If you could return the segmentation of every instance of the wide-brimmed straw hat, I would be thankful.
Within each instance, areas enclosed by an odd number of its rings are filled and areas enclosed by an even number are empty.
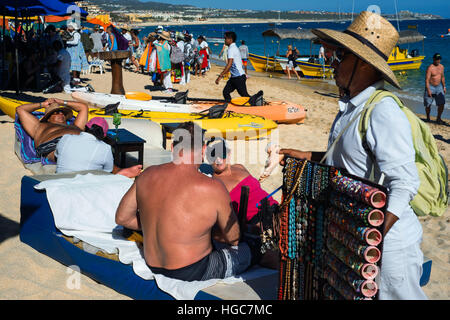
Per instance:
[[[43,122],[47,122],[50,117],[53,113],[57,111],[61,111],[64,113],[66,120],[66,121],[71,118],[72,118],[73,114],[72,110],[69,108],[64,106],[60,106],[56,103],[52,103],[51,105],[46,108],[44,116],[42,117],[40,121]]]
[[[388,59],[396,45],[399,38],[399,34],[393,25],[386,19],[375,13],[367,11],[362,11],[356,18],[350,26],[343,32],[327,29],[312,29],[313,33],[326,43],[345,48],[375,68],[382,73],[384,79],[394,86],[400,88],[398,81],[392,70],[387,63]]]
[[[162,38],[169,41],[172,40],[170,34],[171,33],[167,31],[163,31],[158,35]]]

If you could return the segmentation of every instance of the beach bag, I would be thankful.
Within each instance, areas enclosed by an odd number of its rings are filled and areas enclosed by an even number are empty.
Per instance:
[[[171,46],[172,48],[170,56],[171,63],[176,64],[178,64],[184,61],[184,52],[177,46]]]
[[[415,162],[418,172],[420,180],[420,185],[417,193],[410,204],[417,216],[423,216],[429,215],[438,217],[442,215],[447,208],[448,202],[448,172],[447,167],[441,155],[439,154],[435,140],[430,128],[407,107],[402,102],[397,96],[390,92],[385,90],[377,90],[369,99],[364,110],[361,115],[358,129],[363,143],[363,147],[374,160],[374,156],[367,145],[366,136],[370,115],[377,103],[386,97],[390,97],[397,103],[408,119],[411,126],[412,135],[415,152]]]

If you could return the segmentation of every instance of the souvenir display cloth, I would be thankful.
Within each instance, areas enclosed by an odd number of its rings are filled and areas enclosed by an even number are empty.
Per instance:
[[[354,300],[377,299],[378,286],[375,280],[381,264],[383,227],[387,200],[386,191],[384,187],[346,173],[345,170],[310,161],[291,158],[287,158],[283,174],[283,192],[278,219],[278,225],[272,239],[278,241],[280,256],[278,299],[287,300]]]

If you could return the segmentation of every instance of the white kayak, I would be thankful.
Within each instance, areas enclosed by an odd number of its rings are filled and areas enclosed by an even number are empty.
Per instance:
[[[85,103],[92,107],[98,108],[102,108],[110,104],[115,104],[120,101],[118,108],[122,110],[141,110],[158,112],[187,113],[197,112],[200,111],[193,106],[188,104],[176,104],[167,100],[151,100],[145,101],[143,100],[129,99],[124,95],[90,92],[72,92],[72,96],[74,100]]]

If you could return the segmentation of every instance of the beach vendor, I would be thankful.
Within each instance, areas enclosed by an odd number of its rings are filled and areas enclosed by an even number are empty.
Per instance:
[[[71,65],[70,69],[72,73],[73,82],[74,86],[80,84],[80,72],[87,69],[89,65],[85,55],[85,51],[83,45],[81,41],[81,34],[77,31],[78,27],[76,23],[72,22],[67,25],[67,30],[73,39],[66,41],[67,49],[71,57]]]
[[[173,85],[171,79],[171,69],[170,52],[171,48],[169,42],[171,40],[170,33],[166,31],[162,31],[158,36],[158,41],[154,43],[156,51],[157,63],[157,71],[160,75],[164,89],[166,90],[165,93],[173,93]]]
[[[114,165],[114,161],[111,146],[103,141],[107,134],[109,127],[105,119],[101,117],[94,117],[86,123],[85,130],[76,134],[67,134],[63,135],[57,144],[55,152],[55,156],[57,160],[56,173],[63,173],[90,170],[97,170],[120,174],[132,178],[140,174],[143,165],[138,165],[128,168],[122,169]]]
[[[200,35],[197,40],[198,44],[198,54],[200,59],[199,60],[200,63],[196,66],[196,75],[198,76],[201,72],[203,77],[204,76],[209,64],[209,48],[204,36]]]
[[[375,13],[363,11],[344,32],[325,29],[313,29],[312,32],[319,37],[326,50],[333,50],[335,58],[333,64],[335,80],[340,92],[339,111],[330,130],[328,149],[331,149],[326,159],[327,165],[345,168],[350,174],[369,179],[373,167],[376,182],[384,174],[384,185],[388,191],[389,199],[385,218],[384,243],[380,277],[379,298],[385,300],[410,299],[414,300],[427,299],[419,284],[422,272],[423,256],[420,246],[422,239],[422,227],[409,203],[417,192],[420,182],[415,162],[415,156],[410,123],[403,112],[392,98],[386,97],[381,99],[371,113],[366,136],[366,148],[363,147],[358,128],[360,113],[368,100],[377,89],[382,89],[385,80],[395,87],[400,88],[398,81],[386,61],[396,44],[399,37],[397,30],[386,19]],[[294,157],[316,161],[320,161],[324,153],[319,152],[307,152],[290,149],[281,149],[279,153]]]
[[[68,134],[78,134],[83,131],[88,120],[88,106],[83,103],[72,101],[64,101],[60,99],[50,98],[43,102],[39,103],[24,104],[16,108],[16,113],[22,126],[28,135],[33,139],[36,150],[36,154],[40,157],[45,157],[52,161],[56,162],[54,154],[57,144],[63,135]],[[45,107],[45,115],[39,120],[32,112]],[[67,122],[73,115],[73,111],[78,112],[73,125],[68,125]]]
[[[240,231],[237,218],[230,203],[230,197],[227,190],[221,181],[198,172],[205,150],[202,128],[192,122],[184,122],[174,132],[174,142],[172,146],[173,162],[148,167],[135,181],[122,199],[116,212],[116,223],[132,230],[142,230],[145,261],[153,273],[185,281],[220,279],[242,273],[250,266],[251,254],[248,245],[244,242],[239,243]],[[222,242],[223,248],[213,247],[212,239]]]
[[[235,43],[237,37],[235,32],[229,31],[224,33],[225,39],[225,43],[228,47],[228,60],[227,64],[214,83],[218,84],[221,79],[229,72],[231,73],[230,79],[227,82],[223,90],[223,95],[225,100],[229,102],[231,101],[231,92],[237,90],[240,96],[244,97],[248,97],[250,96],[247,91],[246,82],[247,78],[243,69],[242,64],[242,58],[239,50]]]
[[[431,106],[434,100],[438,108],[437,113],[436,124],[444,124],[441,118],[444,109],[446,89],[445,82],[444,67],[441,63],[441,54],[437,53],[433,55],[433,63],[428,66],[426,73],[425,85],[424,100],[425,109],[426,111],[427,121],[430,121],[430,116]]]

